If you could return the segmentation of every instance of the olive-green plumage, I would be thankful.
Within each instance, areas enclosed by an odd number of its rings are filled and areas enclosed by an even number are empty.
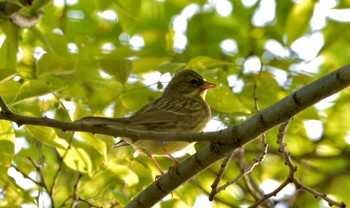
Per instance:
[[[125,127],[140,130],[147,130],[167,132],[201,132],[211,117],[210,109],[205,100],[205,94],[206,90],[215,87],[215,85],[205,81],[201,75],[194,71],[189,69],[180,72],[174,76],[166,88],[162,96],[158,99],[142,108],[131,116],[126,118],[114,118],[92,117],[86,117],[80,120],[81,122],[99,125],[105,125]],[[191,143],[185,142],[177,142],[171,141],[167,142],[165,137],[163,141],[140,140],[133,143],[131,139],[127,138],[123,138],[123,140],[116,144],[115,147],[124,146],[128,144],[132,145],[137,152],[145,154],[149,156],[154,160],[152,155],[160,155],[169,154],[181,150]]]

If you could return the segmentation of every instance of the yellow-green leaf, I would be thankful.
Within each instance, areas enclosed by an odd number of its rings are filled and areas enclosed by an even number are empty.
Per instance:
[[[60,89],[63,89],[63,87],[57,86],[51,86],[44,83],[40,81],[34,80],[27,80],[29,81],[25,81],[19,90],[16,97],[15,96],[14,102],[18,102],[28,98],[36,97],[39,96],[54,92]]]
[[[17,64],[17,60],[18,40],[18,26],[17,26],[8,20],[6,20],[0,22],[0,26],[5,34],[6,38],[0,48],[0,69],[4,69],[11,70],[15,71]]]
[[[0,84],[2,84],[13,78],[17,73],[12,70],[0,70]]]
[[[75,147],[74,145],[71,145],[69,149],[67,150],[57,148],[57,150],[61,157],[64,157],[63,162],[69,167],[74,170],[76,170],[83,173],[87,173],[90,174],[92,169],[92,162],[87,152],[83,149],[79,147]]]
[[[130,168],[124,165],[111,165],[107,166],[107,169],[113,173],[116,176],[121,179],[129,186],[131,186],[136,184],[139,182],[139,178],[138,177],[134,172],[130,170]]]
[[[79,134],[87,143],[88,144],[92,147],[100,154],[106,159],[107,155],[107,147],[105,142],[101,141],[102,140],[98,137],[100,136],[93,135],[89,133],[79,132]]]
[[[187,63],[186,68],[199,69],[203,69],[215,67],[225,65],[233,65],[233,63],[228,62],[217,59],[211,58],[212,57],[202,56],[198,56],[194,58],[193,58]]]
[[[213,109],[220,112],[231,113],[240,113],[249,114],[250,110],[246,108],[232,92],[227,86],[220,86],[215,88],[208,91],[206,101],[207,99],[207,101],[211,107]]]
[[[14,154],[14,141],[15,137],[14,130],[13,130],[11,122],[3,120],[0,120],[0,167],[1,171],[5,171],[9,168],[13,158]]]
[[[25,126],[26,131],[34,138],[47,145],[61,149],[65,150],[68,146],[68,145],[67,141],[58,137],[54,129],[48,127],[38,126],[27,126],[29,125]]]
[[[127,59],[104,59],[100,60],[100,66],[105,72],[114,77],[120,82],[124,84],[127,80],[128,79],[133,66],[131,61]]]
[[[288,40],[289,45],[290,44],[304,34],[309,26],[311,17],[312,17],[313,12],[315,4],[316,1],[312,0],[302,0],[295,4],[294,4],[287,18],[286,25],[286,32]]]

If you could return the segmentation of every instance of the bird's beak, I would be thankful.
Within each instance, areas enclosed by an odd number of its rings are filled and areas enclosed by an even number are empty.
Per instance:
[[[203,86],[202,84],[203,89],[208,90],[206,89],[210,89],[216,87],[216,85],[212,83],[208,82],[204,82]]]

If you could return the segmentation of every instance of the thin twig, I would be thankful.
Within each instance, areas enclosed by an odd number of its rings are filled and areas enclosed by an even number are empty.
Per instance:
[[[234,179],[228,182],[219,188],[218,185],[227,167],[227,166],[233,155],[233,153],[228,156],[221,164],[221,168],[217,174],[217,176],[215,180],[211,186],[212,188],[211,195],[210,193],[209,200],[213,200],[214,196],[218,193],[224,190],[229,186],[236,183],[242,178],[247,175],[251,173],[253,169],[263,161],[267,154],[268,149],[268,145],[266,141],[266,135],[262,133],[261,137],[261,141],[263,146],[263,151],[254,159],[253,163],[248,166],[245,162],[244,159],[244,147],[240,147],[240,151],[238,164],[241,169],[240,174]],[[253,93],[254,101],[255,105],[254,106],[257,113],[260,111],[259,109],[257,93],[257,85],[255,80],[254,85],[254,89]],[[261,191],[257,188],[252,192],[259,192]],[[256,187],[254,186],[248,185],[248,187]],[[262,72],[262,68],[261,67],[260,72],[261,73]],[[245,182],[249,183],[249,180]]]
[[[218,173],[216,178],[211,186],[212,190],[210,194],[209,199],[211,201],[213,200],[215,195],[220,191],[218,191],[218,187],[220,180],[221,180],[226,169],[231,159],[234,154],[234,152],[233,152],[227,156],[224,160],[221,165],[221,167]]]
[[[286,122],[281,125],[279,130],[277,143],[279,144],[279,149],[278,147],[279,152],[283,155],[285,162],[285,163],[289,168],[289,174],[287,178],[280,186],[270,193],[263,196],[263,197],[250,207],[252,208],[258,206],[273,196],[277,195],[282,189],[290,183],[293,183],[296,187],[296,188],[312,194],[317,198],[319,197],[328,202],[329,206],[346,207],[345,203],[341,202],[338,202],[332,199],[325,194],[318,192],[307,186],[302,184],[295,176],[295,172],[297,171],[297,167],[292,160],[289,152],[286,146],[284,139],[286,132],[287,127],[289,122]]]
[[[23,175],[23,177],[28,179],[34,183],[39,186],[42,186],[42,183],[37,181],[36,180],[32,178],[21,170],[16,166],[13,164],[11,164],[11,168],[12,166],[15,170]]]

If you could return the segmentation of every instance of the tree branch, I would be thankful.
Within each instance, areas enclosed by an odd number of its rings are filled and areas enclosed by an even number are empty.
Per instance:
[[[151,207],[179,186],[191,178],[212,165],[219,160],[223,158],[228,154],[242,145],[247,143],[266,131],[279,124],[290,119],[298,113],[318,102],[321,100],[338,92],[350,85],[350,65],[347,65],[304,87],[266,109],[240,124],[229,128],[232,131],[231,140],[234,143],[222,145],[218,143],[211,143],[196,153],[161,177],[147,188],[130,202],[127,207]]]
[[[64,122],[46,118],[38,118],[25,116],[16,114],[10,111],[3,100],[0,98],[0,106],[2,110],[0,114],[0,119],[9,120],[21,125],[25,124],[30,125],[38,125],[59,128],[65,131],[82,131],[102,134],[114,136],[122,136],[131,138],[135,140],[143,139],[158,140],[177,141],[208,141],[215,142],[208,145],[171,170],[156,181],[130,202],[129,207],[151,207],[172,191],[182,184],[224,157],[237,148],[249,142],[268,130],[288,120],[300,112],[323,99],[336,93],[342,90],[350,85],[350,65],[347,65],[312,83],[304,87],[271,106],[265,109],[238,125],[227,128],[218,132],[192,133],[151,132],[134,130],[123,128],[115,128],[99,125],[89,125],[82,122]]]

